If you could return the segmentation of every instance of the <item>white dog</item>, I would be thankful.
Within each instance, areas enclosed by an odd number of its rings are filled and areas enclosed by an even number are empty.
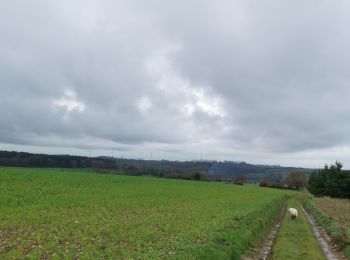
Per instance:
[[[298,210],[294,208],[289,208],[288,211],[290,214],[292,220],[295,220],[298,216]]]

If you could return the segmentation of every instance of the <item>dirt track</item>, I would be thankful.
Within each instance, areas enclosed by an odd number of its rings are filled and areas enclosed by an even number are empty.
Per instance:
[[[327,259],[332,260],[342,260],[348,258],[342,253],[337,250],[337,246],[333,244],[330,238],[327,234],[324,229],[319,227],[316,223],[312,215],[307,213],[301,204],[300,207],[305,215],[308,221],[312,227],[315,237],[319,242],[322,250]],[[281,209],[279,216],[276,221],[275,225],[271,229],[264,243],[261,248],[255,250],[255,256],[243,256],[242,259],[245,260],[263,260],[270,259],[275,240],[281,224],[281,222],[285,213],[286,203]]]
[[[322,249],[327,258],[327,259],[332,260],[343,259],[347,259],[347,258],[343,253],[338,251],[336,245],[333,245],[331,240],[325,230],[317,225],[313,216],[312,215],[307,213],[305,209],[304,209],[301,204],[301,206],[300,206],[303,212],[312,226],[315,236],[320,243]]]

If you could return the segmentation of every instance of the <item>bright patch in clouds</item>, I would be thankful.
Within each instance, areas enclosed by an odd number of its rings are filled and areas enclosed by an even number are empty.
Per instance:
[[[201,90],[196,90],[192,93],[196,101],[195,102],[196,107],[200,110],[206,113],[210,116],[215,116],[224,117],[226,114],[222,104],[222,100],[220,100],[220,98],[214,96],[214,97],[209,96],[203,89],[199,89]]]
[[[78,100],[76,92],[71,89],[66,88],[64,91],[63,96],[53,101],[52,106],[53,104],[54,109],[58,110],[62,110],[65,112],[65,116],[68,116],[70,113],[75,112],[80,113],[85,111],[85,104],[82,102]]]
[[[222,99],[213,93],[209,93],[213,88],[209,86],[203,86],[192,83],[191,81],[177,71],[176,66],[171,61],[171,57],[177,53],[181,52],[183,49],[179,43],[178,45],[171,46],[158,51],[145,62],[145,67],[148,74],[154,81],[153,87],[157,90],[157,95],[168,100],[169,104],[174,104],[174,100],[176,100],[175,106],[177,106],[179,112],[183,113],[187,116],[191,116],[196,112],[201,112],[210,117],[225,117],[226,113]],[[142,100],[144,105],[147,105],[146,100]]]
[[[146,112],[152,107],[152,103],[150,99],[148,97],[144,96],[143,97],[137,100],[136,104],[138,108],[141,112]]]

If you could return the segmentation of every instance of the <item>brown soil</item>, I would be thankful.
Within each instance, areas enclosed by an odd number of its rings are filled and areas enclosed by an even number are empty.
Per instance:
[[[313,201],[317,207],[318,208],[320,209],[330,217],[337,221],[339,224],[350,229],[350,199],[339,199],[327,197],[323,197],[321,198],[313,198]]]

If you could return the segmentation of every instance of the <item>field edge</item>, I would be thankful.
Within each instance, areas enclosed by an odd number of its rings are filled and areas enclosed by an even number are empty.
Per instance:
[[[335,220],[330,217],[315,205],[312,200],[312,196],[307,196],[302,202],[302,204],[309,214],[311,214],[315,220],[317,224],[323,228],[331,238],[333,243],[337,245],[341,250],[345,252],[346,256],[350,259],[350,230],[349,230],[342,226]]]

